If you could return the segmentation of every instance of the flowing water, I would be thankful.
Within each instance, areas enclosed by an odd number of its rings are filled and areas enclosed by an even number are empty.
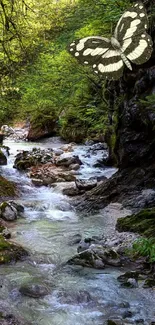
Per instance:
[[[144,289],[140,288],[130,289],[126,289],[122,288],[117,280],[117,276],[123,273],[123,269],[109,268],[102,270],[96,270],[88,268],[65,266],[65,262],[76,253],[77,245],[71,245],[70,241],[75,235],[80,234],[82,238],[105,234],[107,236],[114,232],[113,217],[118,212],[114,206],[108,216],[106,208],[97,214],[88,217],[77,213],[72,206],[71,200],[66,196],[62,194],[62,189],[65,184],[60,184],[54,188],[33,186],[30,180],[25,173],[20,172],[13,168],[13,161],[18,150],[29,150],[35,147],[46,148],[50,147],[54,148],[61,147],[62,144],[59,138],[53,138],[40,142],[42,143],[13,142],[5,140],[4,144],[9,146],[11,155],[8,158],[8,165],[1,168],[1,173],[7,178],[20,184],[21,196],[18,201],[24,205],[25,209],[24,217],[14,222],[11,231],[13,240],[22,245],[29,251],[30,256],[27,260],[10,265],[5,265],[0,267],[0,277],[1,281],[0,292],[0,299],[11,306],[12,310],[18,315],[20,315],[32,324],[39,325],[101,325],[106,324],[106,320],[110,318],[116,318],[120,315],[128,320],[132,319],[137,320],[144,319],[146,324],[155,319],[155,294],[153,289]],[[87,146],[76,146],[74,151],[85,164],[81,166],[79,178],[87,178],[104,175],[109,177],[116,171],[110,168],[106,169],[94,168],[93,166],[97,159],[101,158],[99,153],[89,156]],[[49,294],[43,298],[36,299],[21,295],[18,290],[21,285],[29,282],[40,283],[48,286]],[[84,299],[89,294],[91,299]],[[123,209],[119,213],[125,213]],[[80,298],[83,294],[83,300]]]

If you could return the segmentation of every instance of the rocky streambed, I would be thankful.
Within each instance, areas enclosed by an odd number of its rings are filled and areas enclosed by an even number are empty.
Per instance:
[[[105,168],[102,164],[102,160],[107,154],[105,147],[97,145],[88,144],[84,146],[70,145],[64,145],[59,138],[53,138],[37,143],[17,142],[6,140],[4,144],[10,147],[10,154],[7,165],[1,168],[1,174],[16,183],[20,190],[20,196],[15,201],[17,205],[10,211],[13,202],[7,202],[9,206],[4,205],[0,215],[10,225],[11,235],[11,240],[22,246],[28,252],[28,256],[22,260],[11,264],[0,264],[0,315],[4,314],[0,320],[0,324],[68,325],[73,324],[77,325],[130,324],[151,324],[155,319],[155,296],[153,288],[145,288],[146,274],[142,274],[138,269],[140,264],[133,263],[128,259],[124,258],[123,250],[131,245],[136,236],[131,233],[118,233],[115,229],[117,218],[132,214],[130,210],[124,209],[120,203],[113,203],[102,209],[98,213],[86,215],[84,211],[76,212],[72,202],[72,196],[80,195],[94,187],[100,182],[111,176],[116,170],[111,168]],[[123,279],[123,273],[130,271]],[[19,212],[19,207],[24,207],[24,210]],[[8,214],[12,218],[8,221]]]

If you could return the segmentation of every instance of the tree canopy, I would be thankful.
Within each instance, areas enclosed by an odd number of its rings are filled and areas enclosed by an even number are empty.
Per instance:
[[[129,5],[129,1],[116,0],[63,0],[55,1],[39,0],[1,0],[0,5],[0,78],[1,82],[0,105],[0,114],[1,124],[5,122],[9,119],[9,123],[16,115],[16,119],[24,119],[28,117],[35,125],[43,126],[53,120],[57,122],[61,134],[65,137],[69,137],[73,139],[81,133],[83,138],[87,137],[92,134],[102,133],[106,120],[107,102],[104,90],[105,80],[98,77],[93,74],[90,68],[80,66],[75,59],[71,57],[67,51],[67,45],[74,39],[92,35],[102,35],[107,37],[111,35],[117,22],[123,11]]]

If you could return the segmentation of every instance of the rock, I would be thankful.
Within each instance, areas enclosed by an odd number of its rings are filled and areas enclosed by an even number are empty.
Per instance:
[[[98,142],[100,143],[96,143],[92,145],[91,144],[91,149],[89,150],[93,151],[102,150],[107,150],[108,147],[106,143],[104,143]]]
[[[125,282],[130,278],[131,279],[135,279],[137,281],[139,276],[139,272],[135,271],[129,271],[121,275],[117,278],[119,282],[124,283]]]
[[[125,231],[136,232],[140,234],[142,234],[148,237],[154,237],[155,233],[154,228],[155,230],[155,208],[152,208],[148,209],[144,209],[137,213],[130,216],[128,216],[124,218],[120,218],[117,220],[116,229],[119,231]]]
[[[137,288],[138,287],[138,283],[137,283],[136,279],[132,278],[128,278],[126,281],[121,284],[122,287],[131,288]]]
[[[15,261],[21,260],[28,255],[28,253],[25,249],[20,246],[8,241],[1,235],[0,236],[0,264],[8,263],[13,262],[17,262]]]
[[[107,325],[124,325],[123,320],[117,319],[119,320],[114,320],[110,319],[107,321]]]
[[[87,146],[91,146],[94,145],[94,141],[92,140],[86,140],[84,144]]]
[[[75,181],[76,177],[70,172],[69,171],[65,171],[61,168],[60,167],[54,168],[56,167],[52,164],[49,163],[42,166],[35,167],[31,168],[29,175],[33,181],[33,183],[37,186],[45,185],[46,186],[50,185],[57,182],[70,182]]]
[[[61,149],[53,149],[54,154],[57,156],[59,156],[63,154],[65,152]]]
[[[72,236],[69,238],[68,244],[70,245],[70,246],[78,244],[81,240],[82,237],[81,234],[76,234]]]
[[[143,287],[146,288],[155,288],[155,278],[153,277],[151,278],[147,278],[144,283]]]
[[[7,125],[2,125],[1,130],[2,133],[8,136],[9,135],[14,133],[14,129],[11,127]]]
[[[24,206],[21,204],[15,201],[11,200],[12,201],[8,201],[8,203],[15,207],[16,211],[17,209],[18,214],[22,214],[24,211]]]
[[[80,241],[79,246],[78,244],[77,252],[80,253],[88,249],[91,243],[92,242],[87,242],[84,240],[85,241]]]
[[[71,196],[81,195],[86,192],[83,190],[81,190],[81,191],[74,187],[74,186],[72,187],[64,188],[62,191],[63,194],[69,196],[70,196],[73,197]]]
[[[23,216],[24,208],[24,206],[16,202],[17,201],[5,201],[4,202],[0,204],[0,217],[5,220],[7,221],[11,221],[16,220],[18,216],[21,217]]]
[[[3,202],[2,204],[1,202],[0,209],[0,217],[5,220],[8,221],[13,221],[17,219],[17,214],[18,216],[17,209],[15,207],[8,202]]]
[[[57,126],[57,122],[55,120],[51,120],[44,126],[39,126],[41,127],[34,125],[36,124],[31,123],[30,125],[26,139],[29,141],[36,141],[36,140],[52,136],[56,135]]]
[[[105,266],[102,260],[96,253],[89,249],[86,250],[76,255],[67,262],[69,264],[82,265],[80,266],[91,267],[96,268],[103,269]],[[96,261],[97,259],[97,263]]]
[[[11,238],[11,234],[9,230],[6,228],[1,232],[1,233],[4,238],[9,239]]]
[[[62,305],[63,304],[85,304],[89,303],[92,299],[90,293],[85,290],[79,290],[78,292],[74,291],[74,292],[67,291],[65,292],[64,290],[58,293],[58,295],[59,299]]]
[[[16,187],[15,183],[11,182],[4,178],[5,177],[0,176],[0,193],[1,201],[6,199],[15,197],[17,193],[16,192]]]
[[[17,154],[14,162],[14,166],[13,167],[18,169],[19,170],[24,170],[28,169],[33,166],[36,166],[48,163],[52,163],[53,161],[53,149],[50,149],[42,150],[38,148],[34,148],[30,151],[22,151]]]
[[[74,164],[74,165],[76,164],[81,165],[82,163],[78,156],[67,155],[67,157],[64,153],[64,155],[59,156],[55,163],[57,165],[55,166],[60,166],[69,167],[69,166]]]
[[[19,290],[21,294],[34,298],[40,298],[45,296],[49,294],[49,290],[45,285],[39,284],[25,284],[25,285],[23,284],[20,288]]]
[[[40,179],[35,178],[31,178],[32,183],[36,186],[40,187],[40,186],[44,185],[44,181]]]
[[[72,152],[74,147],[76,144],[74,143],[68,143],[70,144],[66,144],[60,148],[61,150],[62,148],[63,152]]]
[[[88,181],[86,180],[76,179],[75,183],[78,190],[88,191],[97,186],[97,180],[88,180]]]
[[[2,151],[1,149],[0,152],[0,165],[7,165],[7,158],[3,152]]]
[[[79,170],[80,166],[80,164],[72,164],[69,166],[69,170],[71,170],[75,171]]]

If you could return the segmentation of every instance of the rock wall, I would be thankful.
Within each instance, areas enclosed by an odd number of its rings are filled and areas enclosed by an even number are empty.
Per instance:
[[[124,76],[116,84],[118,95],[123,95],[124,99],[118,108],[118,121],[116,131],[116,141],[114,150],[119,168],[133,167],[134,166],[138,167],[153,163],[155,156],[155,111],[154,107],[144,107],[140,100],[144,99],[148,96],[155,94],[155,51],[154,49],[151,59],[143,65],[132,65],[134,71],[131,71],[125,68]],[[153,18],[150,22],[150,29],[148,32],[152,37],[153,43],[155,40],[155,19],[153,15],[153,10],[154,1],[147,0],[149,1],[144,1],[148,12],[151,12]]]

